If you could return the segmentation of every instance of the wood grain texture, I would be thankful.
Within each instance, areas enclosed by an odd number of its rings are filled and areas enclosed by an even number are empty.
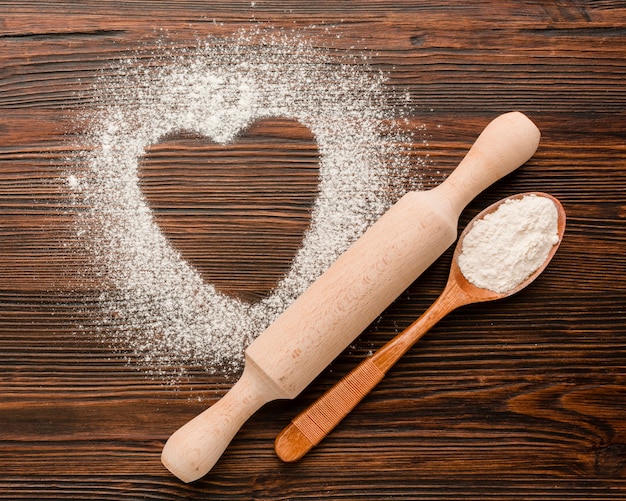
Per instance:
[[[0,465],[0,499],[533,499],[606,500],[626,497],[626,97],[626,4],[614,0],[399,2],[256,2],[136,1],[0,2]],[[274,456],[273,439],[289,420],[363,358],[417,318],[440,292],[447,276],[450,252],[437,262],[295,401],[268,404],[247,423],[207,478],[184,486],[161,466],[158,454],[170,433],[225,393],[235,379],[194,370],[175,386],[139,370],[97,338],[93,321],[102,284],[97,276],[82,273],[89,260],[74,249],[73,217],[67,187],[58,181],[67,158],[75,156],[76,117],[90,105],[88,90],[102,69],[140,48],[151,48],[165,31],[176,44],[187,47],[206,35],[227,35],[242,27],[260,25],[307,28],[322,44],[338,49],[371,51],[371,65],[389,74],[389,85],[413,95],[407,127],[425,126],[428,145],[416,144],[417,155],[429,155],[431,166],[424,184],[435,185],[455,166],[483,127],[497,114],[516,109],[531,116],[543,133],[539,151],[528,164],[477,198],[461,216],[462,226],[489,203],[516,192],[542,190],[560,198],[569,216],[565,239],[553,263],[531,288],[503,302],[466,307],[448,316],[399,362],[372,394],[317,448],[300,463],[285,465]],[[228,171],[223,150],[192,137],[170,138],[152,149],[142,163],[144,188],[162,225],[203,272],[232,295],[261,298],[284,271],[308,222],[310,205],[316,194],[316,146],[306,131],[278,119],[258,126],[228,152],[242,167]],[[202,183],[213,199],[190,200],[185,183]],[[215,159],[214,176],[197,167],[208,158]],[[276,196],[282,180],[289,178],[291,189]],[[204,217],[209,209],[220,209],[220,219]],[[265,171],[254,163],[261,152]],[[251,196],[238,198],[246,187]]]
[[[223,146],[198,137],[180,135],[163,141],[149,150],[140,167],[140,185],[155,213],[156,221],[170,239],[181,251],[182,256],[197,268],[206,280],[212,283],[221,291],[247,301],[255,301],[267,295],[287,271],[309,225],[312,204],[317,195],[319,155],[313,135],[307,128],[292,120],[276,118],[259,121],[244,132],[235,144]]]

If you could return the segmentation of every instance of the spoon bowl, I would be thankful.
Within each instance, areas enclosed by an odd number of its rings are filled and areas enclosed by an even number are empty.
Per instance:
[[[566,213],[560,201],[552,195],[540,192],[527,192],[510,196],[500,200],[489,206],[474,217],[466,227],[459,238],[453,255],[447,287],[454,281],[459,289],[458,293],[464,295],[468,300],[466,304],[496,300],[511,296],[530,285],[546,268],[557,251],[564,234],[566,223]],[[501,205],[511,200],[520,200],[528,196],[534,196],[546,198],[552,201],[557,211],[557,230],[558,240],[556,244],[552,246],[548,255],[541,265],[516,286],[503,292],[498,292],[472,284],[463,274],[459,266],[459,257],[462,252],[464,239],[471,231],[476,223],[482,220],[488,215],[497,211]]]
[[[566,222],[565,212],[560,202],[553,196],[539,192],[528,192],[505,198],[493,204],[478,214],[467,226],[459,238],[453,257],[448,281],[441,295],[417,320],[372,355],[368,357],[298,416],[278,435],[275,444],[275,451],[282,460],[288,462],[298,460],[323,439],[383,378],[387,372],[414,344],[440,320],[453,310],[463,305],[500,299],[513,295],[528,286],[542,273],[557,251],[564,234]],[[458,261],[463,249],[463,242],[476,223],[495,211],[508,200],[519,200],[527,196],[535,196],[549,198],[554,204],[557,211],[557,242],[551,248],[545,260],[529,276],[513,287],[503,292],[499,292],[474,285],[463,274]]]

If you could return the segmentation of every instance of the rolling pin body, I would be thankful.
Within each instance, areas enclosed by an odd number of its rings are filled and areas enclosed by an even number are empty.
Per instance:
[[[174,433],[165,445],[162,455],[163,464],[181,480],[188,482],[198,479],[210,470],[240,427],[262,405],[275,399],[294,398],[382,312],[404,290],[456,240],[458,219],[463,208],[481,191],[528,160],[535,153],[539,140],[539,131],[531,121],[520,113],[514,112],[499,116],[487,126],[458,167],[441,185],[430,191],[407,193],[369,229],[247,348],[245,369],[240,379],[221,400]]]

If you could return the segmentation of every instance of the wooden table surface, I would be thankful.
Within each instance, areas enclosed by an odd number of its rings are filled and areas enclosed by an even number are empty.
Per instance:
[[[612,0],[457,1],[284,2],[98,1],[38,2],[0,2],[0,499],[548,499],[626,499],[626,3]],[[160,464],[160,451],[169,434],[224,394],[238,377],[195,371],[175,384],[145,371],[101,340],[86,319],[98,314],[92,302],[104,285],[94,278],[78,283],[76,276],[90,264],[72,245],[75,235],[68,191],[58,187],[68,159],[80,154],[68,133],[91,104],[76,92],[94,85],[101,69],[163,36],[188,47],[205,36],[224,36],[254,26],[308,29],[321,44],[349,53],[368,52],[372,68],[388,74],[388,86],[410,92],[409,127],[425,126],[426,145],[416,144],[420,156],[429,156],[424,188],[435,186],[453,169],[485,125],[500,113],[518,109],[531,117],[543,133],[538,153],[524,166],[477,197],[461,216],[461,227],[490,202],[523,191],[546,191],[562,200],[569,222],[562,246],[546,272],[530,288],[502,302],[464,307],[443,320],[399,363],[373,393],[318,447],[298,463],[282,464],[273,453],[273,439],[295,415],[365,356],[419,316],[443,289],[452,251],[448,251],[295,400],[269,403],[248,421],[209,476],[186,486]],[[272,207],[272,194],[285,187],[279,174],[268,176],[256,197],[231,203],[248,204],[240,232],[218,245],[203,245],[222,230],[208,218],[191,220],[193,199],[186,219],[172,220],[163,208],[186,195],[174,189],[147,194],[164,229],[178,229],[189,237],[176,243],[207,279],[229,294],[252,298],[265,295],[285,272],[305,230],[316,191],[316,171],[307,170],[289,195],[299,203]],[[295,124],[278,120],[259,125],[283,131],[266,142],[277,169],[289,164],[286,138],[296,130],[297,144],[315,152],[315,141]],[[176,137],[148,152],[144,177],[176,162],[195,142]],[[255,168],[257,138],[249,138],[241,164],[229,169],[231,181]]]

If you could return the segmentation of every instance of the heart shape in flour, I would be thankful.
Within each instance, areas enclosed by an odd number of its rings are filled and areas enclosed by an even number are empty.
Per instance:
[[[217,290],[244,301],[253,303],[268,295],[287,272],[309,226],[312,206],[317,194],[319,179],[319,157],[315,140],[310,130],[293,120],[275,118],[257,121],[232,143],[226,145],[213,142],[194,134],[177,134],[151,146],[140,163],[139,184],[154,213],[156,222],[184,259],[197,269],[206,282],[213,284]]]
[[[405,167],[403,146],[412,141],[392,126],[395,114],[382,91],[384,75],[366,72],[360,64],[337,64],[336,53],[318,49],[299,37],[272,34],[240,42],[209,44],[144,65],[131,58],[110,80],[105,78],[94,92],[97,100],[87,119],[85,169],[78,182],[72,182],[84,211],[79,211],[80,239],[90,247],[95,276],[106,277],[101,304],[104,312],[103,330],[152,368],[201,366],[240,368],[245,347],[299,296],[321,273],[389,207],[390,178]],[[319,177],[295,176],[306,184],[287,188],[286,196],[309,194],[295,205],[302,204],[301,226],[292,233],[291,251],[279,250],[282,256],[294,255],[290,263],[281,263],[284,275],[267,277],[253,285],[242,270],[234,272],[242,281],[228,286],[223,275],[236,267],[231,255],[217,260],[220,275],[204,267],[205,249],[197,238],[199,227],[183,225],[177,210],[159,205],[172,186],[162,185],[156,175],[156,164],[166,155],[177,156],[175,137],[184,142],[197,140],[181,134],[183,130],[203,139],[194,146],[200,158],[209,150],[219,155],[223,168],[226,150],[249,145],[255,162],[267,152],[267,138],[255,136],[254,123],[260,123],[260,133],[269,134],[277,124],[291,124],[288,129],[304,135],[279,155],[302,155],[319,157]],[[215,186],[210,193],[223,197],[219,208],[203,197],[208,212],[199,216],[204,224],[217,224],[221,211],[242,210],[225,197],[227,189],[242,190],[242,170],[234,186]],[[265,244],[284,239],[284,235],[269,234],[259,237]],[[182,163],[190,158],[176,158],[177,174],[184,175]],[[178,238],[189,239],[192,248],[176,247]],[[275,199],[263,217],[279,212]],[[231,225],[243,221],[233,212],[227,215]],[[247,301],[223,292],[244,291]],[[183,202],[188,195],[181,185],[177,199]],[[231,226],[231,237],[247,233]],[[267,178],[269,192],[281,193]],[[199,207],[199,200],[190,200],[188,207]],[[211,227],[212,237],[220,234],[216,227]],[[318,154],[309,140],[314,136]],[[249,221],[246,231],[258,226]],[[277,226],[266,231],[282,232]]]

